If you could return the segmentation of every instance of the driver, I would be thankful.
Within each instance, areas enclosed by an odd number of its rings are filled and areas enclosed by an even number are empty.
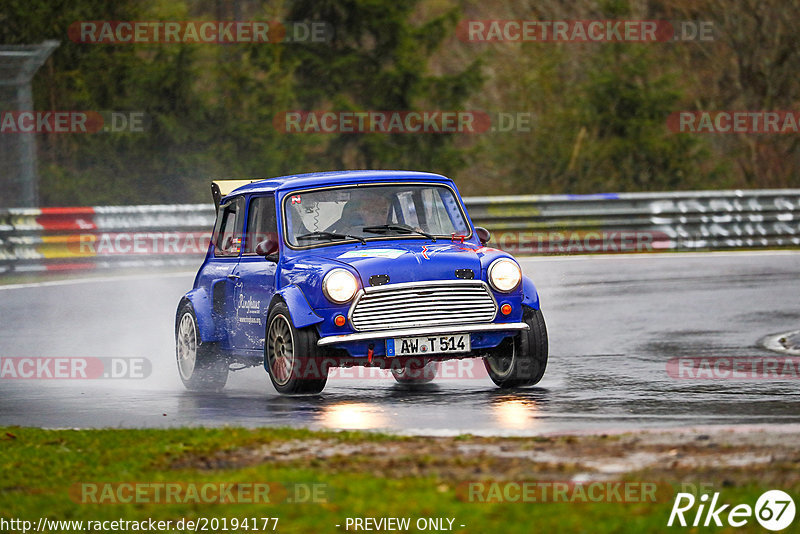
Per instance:
[[[367,188],[369,189],[356,190],[352,193],[349,201],[344,205],[341,218],[337,226],[344,228],[349,228],[355,230],[359,230],[363,227],[368,226],[377,226],[386,224],[391,204],[389,195],[380,188]]]

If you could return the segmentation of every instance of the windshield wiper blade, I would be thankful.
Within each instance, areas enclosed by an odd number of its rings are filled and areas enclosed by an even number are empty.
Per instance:
[[[354,239],[359,241],[363,244],[366,244],[366,240],[362,237],[356,236],[349,234],[342,234],[333,232],[321,231],[315,231],[309,233],[303,234],[296,237],[296,239],[300,240],[311,239]]]
[[[414,228],[408,225],[396,223],[390,224],[362,227],[363,232],[375,233],[385,233],[388,231],[404,232],[409,233],[414,233],[422,235],[436,243],[436,237],[432,234]]]

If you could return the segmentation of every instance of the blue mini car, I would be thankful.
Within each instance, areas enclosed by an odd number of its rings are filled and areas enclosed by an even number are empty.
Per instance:
[[[264,364],[276,391],[285,394],[321,392],[331,367],[363,365],[389,369],[399,383],[418,384],[432,380],[437,362],[450,359],[483,358],[488,375],[501,388],[535,385],[545,372],[548,355],[547,333],[535,286],[510,254],[486,246],[491,234],[485,229],[473,226],[453,181],[440,175],[405,171],[351,171],[306,174],[251,181],[223,181],[211,183],[217,214],[210,246],[192,288],[179,302],[175,325],[178,369],[182,382],[191,390],[222,390],[231,371]]]

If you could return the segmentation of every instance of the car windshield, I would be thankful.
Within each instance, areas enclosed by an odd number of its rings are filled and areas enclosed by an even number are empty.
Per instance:
[[[459,201],[450,188],[437,185],[408,184],[384,186],[352,186],[294,193],[286,196],[284,203],[284,213],[287,229],[286,235],[288,243],[293,246],[310,246],[352,239],[361,240],[391,237],[432,238],[436,236],[469,235],[469,228],[461,209]]]

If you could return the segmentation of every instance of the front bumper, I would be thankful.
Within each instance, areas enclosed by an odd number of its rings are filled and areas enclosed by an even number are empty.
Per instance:
[[[401,337],[410,337],[430,335],[487,332],[496,332],[522,330],[529,330],[528,324],[523,322],[516,323],[502,323],[451,325],[432,327],[409,328],[355,333],[342,335],[321,337],[317,342],[317,346],[323,346],[348,342]]]

